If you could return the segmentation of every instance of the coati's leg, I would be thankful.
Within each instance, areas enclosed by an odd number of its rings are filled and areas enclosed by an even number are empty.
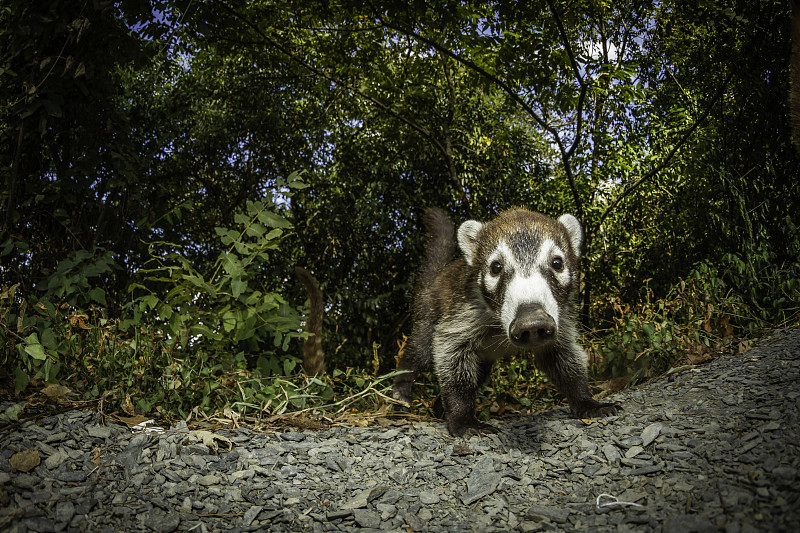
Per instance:
[[[498,431],[495,427],[479,421],[476,416],[476,402],[477,392],[489,377],[493,362],[477,361],[474,355],[468,354],[459,361],[455,358],[451,358],[449,365],[444,362],[437,364],[437,375],[440,385],[440,394],[434,405],[434,414],[446,421],[446,425],[451,435],[467,437],[484,433],[494,433]],[[453,365],[460,367],[456,369]]]
[[[588,389],[588,371],[586,361],[586,355],[582,348],[573,342],[572,344],[543,354],[536,354],[535,360],[538,368],[543,371],[560,392],[566,397],[572,413],[578,418],[607,416],[615,414],[623,408],[615,403],[604,403],[593,399]]]

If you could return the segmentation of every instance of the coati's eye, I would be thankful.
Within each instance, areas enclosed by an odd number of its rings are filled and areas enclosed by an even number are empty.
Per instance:
[[[493,261],[490,265],[490,271],[491,275],[496,276],[500,275],[503,269],[503,265],[498,261]]]
[[[562,271],[564,267],[563,260],[562,258],[557,256],[552,259],[551,265],[553,269],[557,272],[561,272]]]

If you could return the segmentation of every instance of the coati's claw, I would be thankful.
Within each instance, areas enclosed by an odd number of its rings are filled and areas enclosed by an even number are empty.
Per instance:
[[[462,425],[457,425],[448,423],[448,431],[455,436],[460,436],[468,439],[473,436],[478,436],[486,434],[494,434],[499,433],[499,430],[493,426],[489,424],[478,422]]]
[[[445,419],[451,435],[467,436],[498,432],[496,428],[476,421],[475,414],[476,393],[490,375],[493,362],[503,357],[532,351],[536,364],[566,397],[575,415],[583,417],[613,415],[621,409],[617,404],[593,401],[588,388],[587,354],[577,343],[575,298],[579,282],[580,258],[584,237],[580,222],[573,215],[565,214],[556,219],[523,209],[512,209],[485,223],[470,219],[455,229],[444,210],[434,209],[426,212],[423,220],[431,238],[415,284],[414,325],[397,368],[413,372],[399,375],[394,380],[395,397],[401,399],[411,391],[414,375],[434,365],[444,401],[438,400],[433,411]],[[462,257],[453,258],[457,243]]]
[[[575,416],[579,418],[599,418],[616,415],[624,409],[618,403],[609,403],[599,402],[595,400],[591,400],[583,403],[574,410]]]
[[[405,407],[410,407],[413,401],[413,399],[411,396],[402,394],[397,391],[395,391],[392,396],[394,400],[398,401],[403,403]]]

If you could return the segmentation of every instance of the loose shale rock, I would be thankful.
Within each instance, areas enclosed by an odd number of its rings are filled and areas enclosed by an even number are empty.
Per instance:
[[[0,429],[0,531],[206,531],[615,531],[675,532],[694,531],[796,531],[800,515],[800,329],[779,331],[742,356],[723,356],[707,364],[615,395],[625,409],[620,415],[586,424],[562,409],[492,420],[502,433],[463,440],[451,437],[440,422],[388,427],[337,427],[324,431],[295,431],[263,434],[246,429],[203,436],[183,426],[161,434],[133,435],[128,428],[90,412],[71,411]],[[3,411],[13,404],[0,402]]]

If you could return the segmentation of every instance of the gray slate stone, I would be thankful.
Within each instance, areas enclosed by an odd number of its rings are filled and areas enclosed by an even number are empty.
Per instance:
[[[179,513],[175,512],[166,512],[155,510],[145,518],[144,523],[148,528],[158,533],[170,533],[178,528],[181,519]]]
[[[508,415],[491,420],[501,433],[464,439],[450,437],[439,420],[383,427],[335,427],[319,432],[219,431],[236,446],[211,454],[207,446],[190,442],[189,429],[156,435],[136,435],[92,412],[53,413],[0,434],[0,531],[121,531],[134,530],[323,532],[328,531],[606,531],[658,533],[680,531],[713,531],[723,524],[728,532],[793,531],[800,520],[798,477],[800,450],[794,445],[800,414],[800,328],[775,334],[744,355],[718,357],[698,371],[685,372],[618,393],[614,398],[626,408],[621,414],[587,426],[571,417],[566,409]],[[27,473],[12,472],[9,459],[23,449],[38,449],[44,463]],[[737,398],[731,406],[721,400],[726,397]],[[10,405],[0,398],[0,413]],[[13,512],[14,524],[3,517]],[[603,507],[596,499],[605,493]],[[101,467],[94,464],[97,450]]]

